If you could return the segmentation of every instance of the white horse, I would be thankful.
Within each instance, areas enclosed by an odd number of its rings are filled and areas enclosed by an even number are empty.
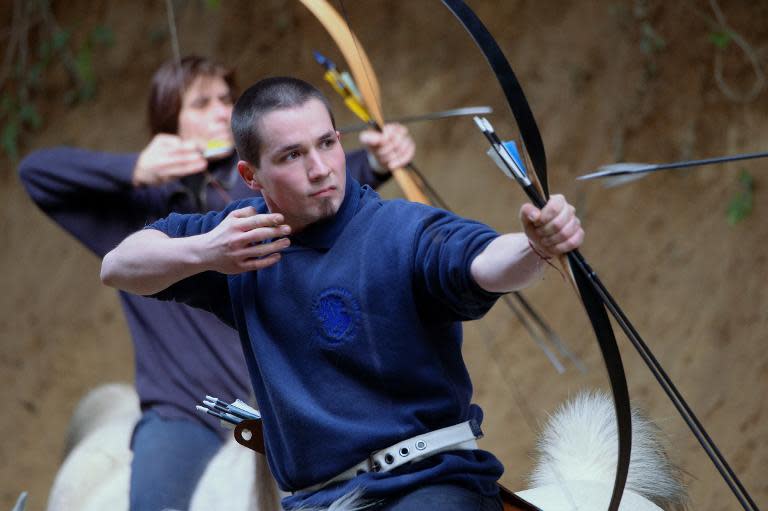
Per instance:
[[[544,511],[599,510],[607,509],[611,494],[616,461],[616,429],[612,402],[607,395],[596,393],[582,393],[564,405],[550,418],[539,439],[538,461],[531,480],[533,486],[516,494]],[[68,452],[50,493],[47,511],[66,511],[127,510],[130,458],[129,442],[133,428],[140,415],[135,391],[129,385],[109,384],[91,391],[81,402],[74,413],[68,437]],[[190,511],[217,509],[232,511],[278,511],[281,495],[269,473],[264,457],[239,445],[232,438],[214,457],[204,473],[192,499]],[[633,447],[628,480],[620,511],[674,511],[684,509],[687,500],[679,471],[669,462],[657,426],[635,411],[633,415]],[[359,495],[349,495],[329,508],[335,511],[360,509],[366,505]]]
[[[65,459],[56,476],[48,500],[47,511],[80,511],[127,510],[129,506],[129,494],[130,466],[132,454],[129,446],[132,432],[141,415],[136,392],[130,385],[113,383],[101,386],[89,392],[80,402],[73,413],[65,444]],[[278,491],[269,473],[264,457],[236,443],[232,437],[210,462],[197,488],[190,506],[190,511],[215,509],[272,511],[280,509]]]

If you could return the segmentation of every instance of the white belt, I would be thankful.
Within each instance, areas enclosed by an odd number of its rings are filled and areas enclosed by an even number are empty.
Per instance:
[[[424,459],[438,453],[450,450],[472,450],[477,449],[476,439],[483,436],[482,431],[476,421],[470,420],[462,423],[409,438],[381,450],[373,452],[369,457],[328,480],[324,482],[304,488],[293,493],[300,493],[313,492],[333,483],[345,481],[367,472],[386,472],[408,463]]]

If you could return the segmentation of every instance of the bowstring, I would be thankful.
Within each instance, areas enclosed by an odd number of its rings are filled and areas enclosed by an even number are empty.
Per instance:
[[[167,19],[173,59],[175,67],[177,81],[179,90],[183,90],[184,88],[180,46],[174,8],[173,5],[173,0],[165,0]],[[227,187],[221,183],[221,182],[209,169],[203,170],[206,180],[206,184],[210,184],[212,187],[225,203],[230,203],[232,199]],[[203,193],[207,193],[204,184]]]
[[[173,56],[180,79],[181,69],[181,59],[180,48],[175,18],[175,14],[172,0],[166,0],[166,11]]]

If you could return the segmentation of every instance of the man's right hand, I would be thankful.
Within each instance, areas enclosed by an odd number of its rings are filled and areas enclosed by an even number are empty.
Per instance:
[[[185,141],[176,135],[164,134],[157,134],[140,154],[133,175],[133,186],[155,186],[189,175],[201,172],[207,168],[207,162],[200,147],[195,142]]]
[[[281,257],[280,252],[290,246],[290,241],[283,237],[290,233],[290,227],[284,224],[284,217],[279,214],[257,214],[255,208],[247,207],[232,212],[215,228],[207,233],[185,237],[172,238],[163,232],[152,229],[143,229],[129,236],[103,258],[101,277],[103,284],[136,294],[143,295],[155,294],[188,277],[206,271],[214,271],[227,274],[233,274],[264,269],[277,263]]]
[[[205,241],[201,245],[199,255],[208,269],[226,274],[234,274],[258,270],[271,266],[279,261],[281,256],[280,252],[290,246],[290,240],[285,237],[291,233],[290,227],[284,224],[284,217],[280,214],[257,214],[253,207],[246,207],[231,212],[216,228],[201,236]],[[265,240],[273,240],[265,244]]]

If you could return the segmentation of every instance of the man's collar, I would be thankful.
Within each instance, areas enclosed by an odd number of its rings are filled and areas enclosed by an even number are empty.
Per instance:
[[[346,177],[345,195],[342,203],[335,215],[329,218],[322,220],[311,225],[295,235],[291,236],[292,240],[298,245],[318,249],[326,249],[330,248],[349,222],[353,217],[359,206],[361,187],[359,183],[352,178],[348,171]]]

